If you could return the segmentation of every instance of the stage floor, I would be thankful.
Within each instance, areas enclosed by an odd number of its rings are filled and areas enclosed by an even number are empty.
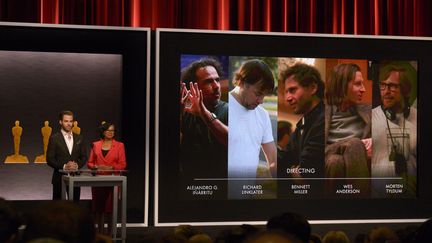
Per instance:
[[[23,200],[48,200],[52,199],[52,187],[51,180],[53,169],[46,164],[25,163],[21,164],[5,164],[1,161],[0,166],[0,197],[10,200],[18,201]],[[91,199],[91,191],[90,187],[82,187],[81,192],[81,199]]]

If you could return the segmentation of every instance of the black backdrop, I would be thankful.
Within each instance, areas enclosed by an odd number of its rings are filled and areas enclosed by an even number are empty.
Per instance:
[[[36,155],[42,154],[42,139],[40,130],[45,120],[49,121],[54,133],[59,131],[58,116],[59,111],[67,109],[73,111],[83,134],[87,142],[98,139],[98,127],[101,121],[108,120],[117,125],[117,129],[121,132],[122,76],[122,55],[114,54],[62,53],[54,52],[34,52],[0,51],[0,67],[2,90],[3,94],[0,98],[0,112],[4,118],[0,122],[0,130],[2,135],[0,139],[0,159],[13,153],[13,144],[11,132],[11,128],[14,124],[15,120],[19,120],[23,130],[20,153],[26,155],[32,163]],[[121,140],[121,133],[115,135]]]
[[[155,132],[159,141],[159,149],[156,153],[159,180],[155,182],[158,197],[155,202],[158,218],[155,223],[184,222],[249,221],[262,221],[273,215],[287,211],[296,211],[303,214],[309,219],[348,219],[423,218],[432,216],[431,201],[431,190],[432,180],[428,174],[432,166],[427,161],[428,154],[424,134],[430,134],[432,128],[425,125],[431,123],[431,117],[425,111],[430,98],[431,83],[427,81],[432,79],[431,60],[428,55],[432,53],[430,41],[382,39],[349,38],[275,35],[263,34],[191,33],[187,32],[160,32],[159,55],[159,80],[160,92],[150,94],[159,100],[158,126],[161,130]],[[180,72],[180,54],[220,55],[288,56],[311,57],[410,60],[419,61],[418,140],[418,199],[308,200],[203,201],[179,201],[175,194],[178,166],[178,102],[178,88],[177,84]],[[0,51],[23,51],[44,52],[118,54],[122,56],[121,128],[122,140],[126,144],[129,174],[128,179],[128,222],[132,223],[145,221],[144,209],[146,178],[146,146],[153,148],[153,139],[146,145],[146,118],[147,74],[148,30],[114,29],[76,29],[63,26],[44,27],[21,26],[0,26]],[[34,202],[16,202],[25,207],[32,207]],[[6,109],[12,109],[14,104],[5,104]],[[10,130],[5,129],[6,136],[10,136]],[[151,134],[155,124],[151,124],[150,130]],[[88,130],[93,129],[93,125],[89,126]]]

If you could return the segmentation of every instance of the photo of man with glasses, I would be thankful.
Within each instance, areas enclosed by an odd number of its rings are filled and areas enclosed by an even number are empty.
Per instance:
[[[371,168],[371,173],[375,180],[373,180],[373,190],[375,194],[390,196],[401,196],[393,194],[415,195],[416,189],[416,174],[417,166],[416,159],[417,155],[416,151],[417,137],[417,110],[410,106],[410,99],[414,88],[415,80],[410,80],[408,73],[406,69],[395,65],[387,65],[380,68],[379,79],[379,86],[381,101],[381,105],[374,108],[372,112],[372,138],[373,150]],[[396,179],[380,179],[378,178],[392,177]]]

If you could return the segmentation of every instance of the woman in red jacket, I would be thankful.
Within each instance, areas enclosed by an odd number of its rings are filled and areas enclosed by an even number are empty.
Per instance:
[[[89,169],[106,170],[123,170],[126,166],[126,160],[124,144],[114,139],[115,131],[115,127],[112,123],[104,122],[100,127],[100,133],[101,139],[92,143],[92,147],[87,165]],[[112,221],[111,221],[113,205],[112,204],[112,187],[92,187],[92,210],[95,215],[95,219],[98,225],[98,232],[103,234],[104,222],[107,221],[108,225],[108,234],[111,234],[112,228]],[[102,172],[98,172],[98,174],[111,174],[113,173]]]

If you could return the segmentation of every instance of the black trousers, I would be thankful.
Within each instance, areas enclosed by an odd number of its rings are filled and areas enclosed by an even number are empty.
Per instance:
[[[53,200],[61,200],[61,183],[59,184],[55,183],[57,184],[53,184]],[[80,187],[75,187],[74,190],[74,202],[78,202],[80,199]],[[68,196],[68,191],[66,188],[66,192]]]

